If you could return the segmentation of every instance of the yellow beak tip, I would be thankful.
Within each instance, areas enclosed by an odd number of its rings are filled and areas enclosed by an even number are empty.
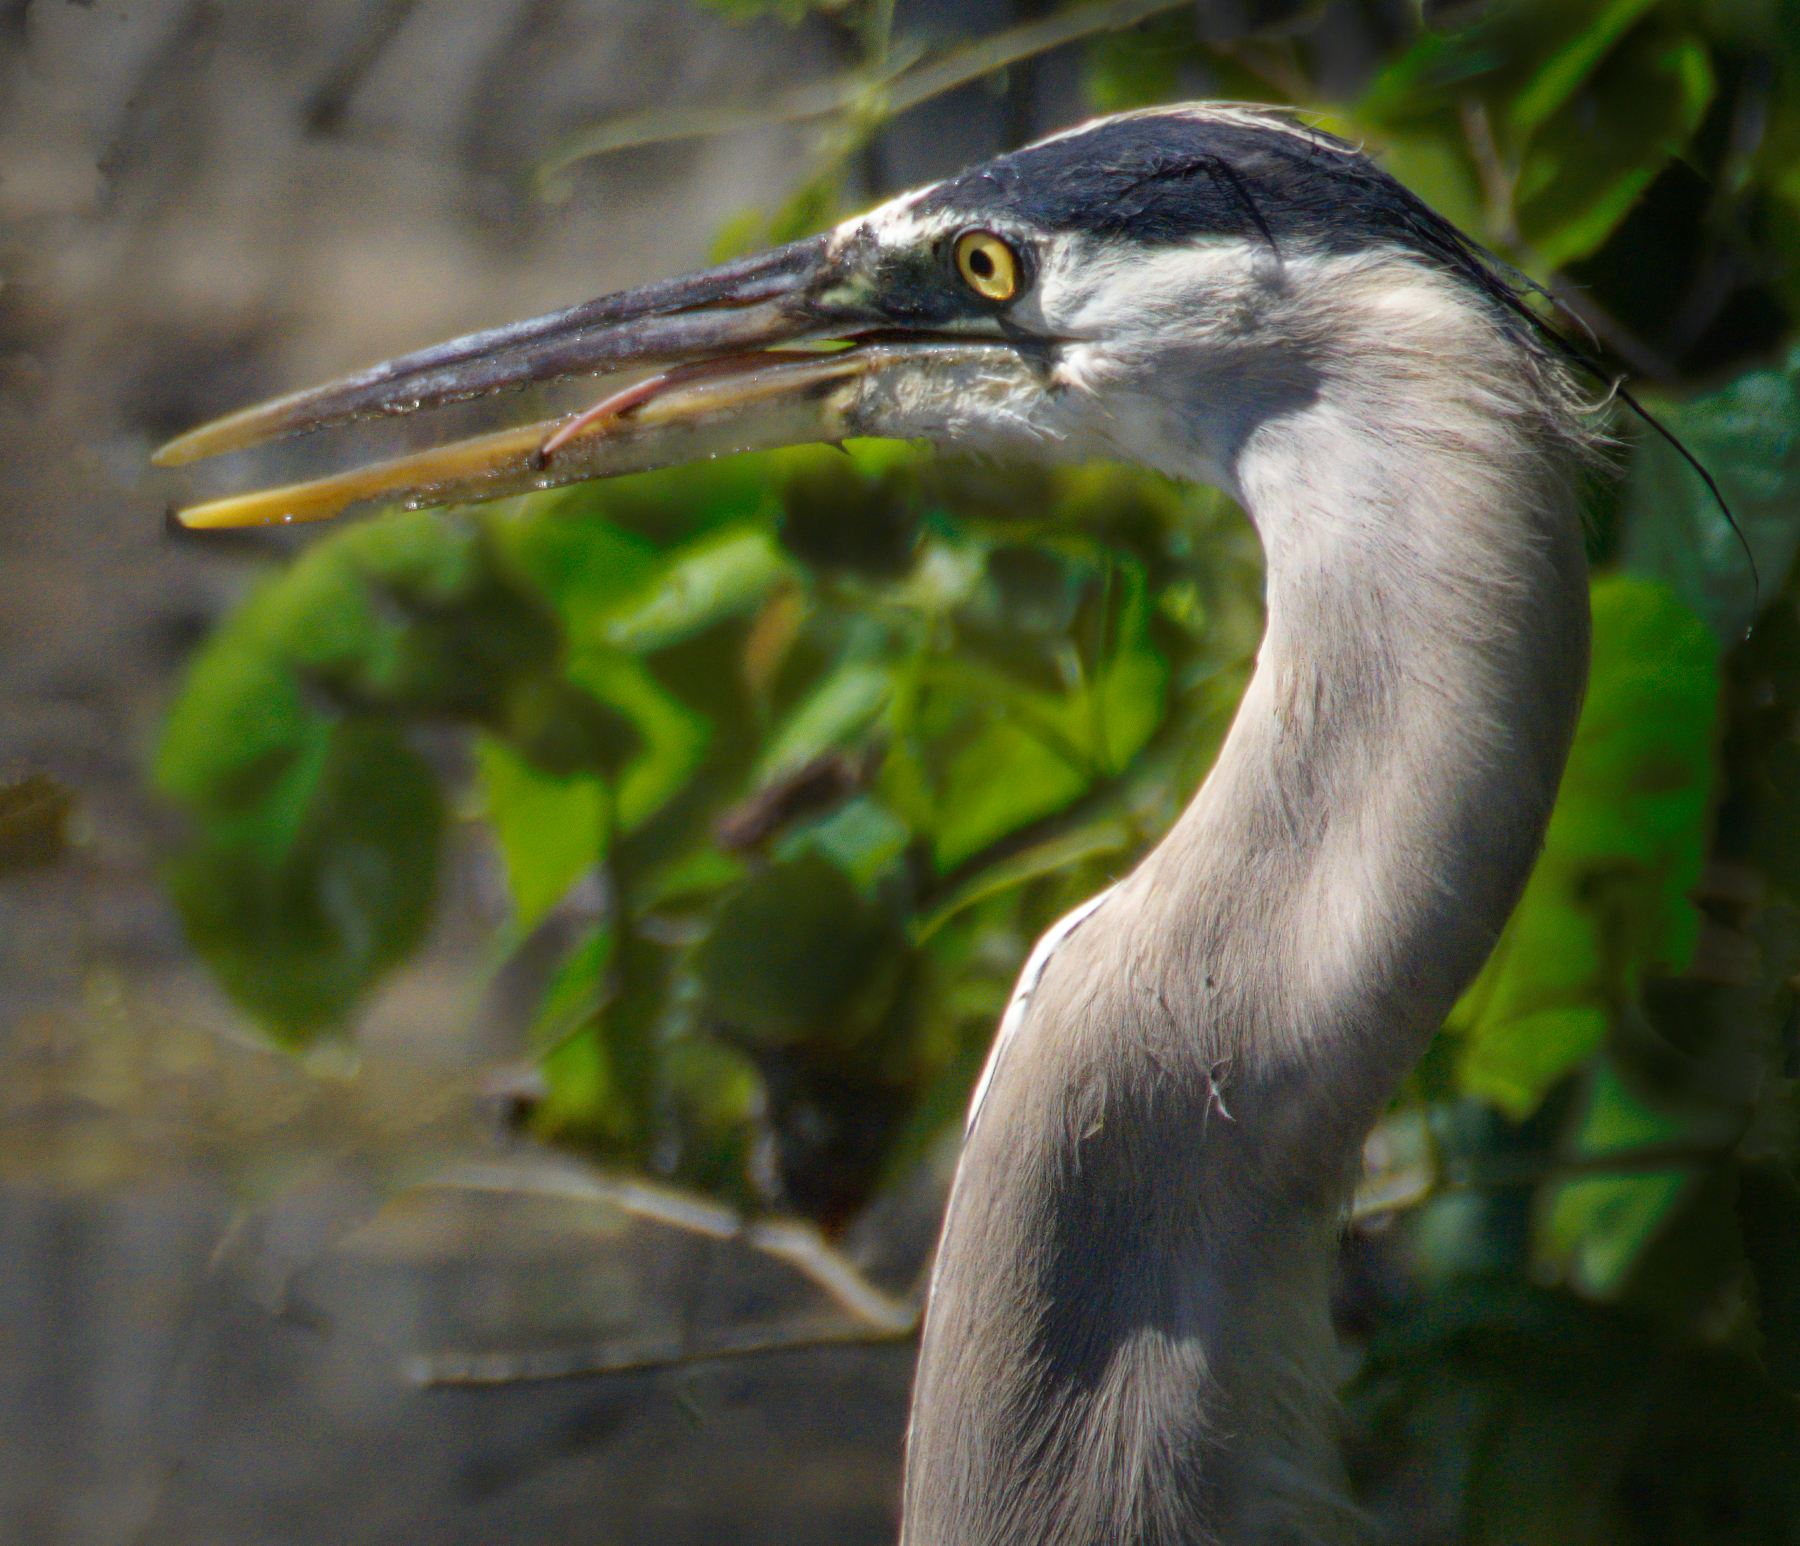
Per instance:
[[[188,432],[173,439],[156,449],[150,457],[151,464],[161,469],[182,466],[203,458],[207,454],[204,430]]]

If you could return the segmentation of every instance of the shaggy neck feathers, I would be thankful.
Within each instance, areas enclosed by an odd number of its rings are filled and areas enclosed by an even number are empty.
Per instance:
[[[1161,393],[1162,438],[1138,459],[1229,484],[1242,498],[1268,553],[1268,630],[1253,678],[1216,767],[1171,833],[1050,958],[991,1082],[960,1164],[926,1323],[909,1443],[906,1546],[1230,1546],[1339,1540],[1349,1533],[1333,1439],[1331,1334],[1325,1316],[1333,1233],[1364,1133],[1492,944],[1536,857],[1573,729],[1587,663],[1586,579],[1576,489],[1586,441],[1560,376],[1496,321],[1484,299],[1406,264],[1359,263],[1337,273],[1335,296],[1296,294],[1294,274],[1245,302],[1256,316],[1235,347],[1214,337],[1129,390]],[[1204,387],[1228,377],[1236,389],[1220,410]]]

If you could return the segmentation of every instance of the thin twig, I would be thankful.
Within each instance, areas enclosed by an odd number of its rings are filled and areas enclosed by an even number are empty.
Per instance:
[[[388,48],[416,6],[416,0],[375,0],[347,45],[330,62],[325,71],[306,96],[300,108],[300,120],[307,135],[327,136],[339,131],[358,90]]]
[[[915,44],[894,45],[870,68],[851,71],[779,94],[768,102],[747,108],[663,108],[611,118],[573,137],[540,164],[535,175],[540,184],[583,160],[627,148],[762,129],[858,110],[873,117],[891,117],[1018,62],[1100,33],[1124,29],[1188,4],[1190,0],[1106,0],[1008,29],[957,50],[937,61],[921,64],[924,50]]]
[[[1465,93],[1459,101],[1459,113],[1465,139],[1476,167],[1487,208],[1487,240],[1499,245],[1517,248],[1521,241],[1516,216],[1515,192],[1517,169],[1500,155],[1484,100],[1472,93]]]
[[[842,1331],[786,1336],[753,1336],[703,1352],[670,1346],[656,1351],[626,1354],[598,1345],[520,1352],[440,1352],[415,1355],[404,1360],[401,1370],[409,1383],[425,1387],[511,1384],[728,1365],[745,1359],[843,1348],[896,1346],[909,1341],[917,1332],[916,1324],[902,1332],[847,1327]]]
[[[1591,296],[1552,269],[1530,247],[1519,228],[1515,198],[1517,169],[1498,149],[1485,103],[1472,92],[1461,97],[1459,107],[1465,140],[1477,170],[1487,208],[1487,241],[1508,250],[1536,273],[1545,276],[1538,282],[1555,304],[1636,374],[1673,388],[1681,382],[1678,368],[1592,300]]]

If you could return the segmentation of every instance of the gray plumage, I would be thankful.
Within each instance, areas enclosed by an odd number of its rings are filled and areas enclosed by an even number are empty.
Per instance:
[[[1042,963],[974,1112],[938,1250],[912,1412],[904,1499],[905,1546],[1087,1546],[1339,1541],[1355,1534],[1337,1463],[1328,1286],[1335,1235],[1365,1133],[1492,946],[1538,852],[1581,699],[1588,650],[1587,585],[1576,484],[1592,438],[1562,367],[1479,282],[1397,240],[1312,243],[1279,207],[1265,211],[1281,251],[1254,229],[1175,242],[1073,232],[1041,262],[1037,308],[1043,329],[1089,341],[1065,356],[1065,400],[1024,402],[946,439],[982,445],[995,424],[1012,450],[1122,456],[1232,492],[1254,521],[1267,555],[1268,628],[1253,678],[1216,766],[1173,831]]]
[[[896,200],[819,238],[428,350],[200,427],[158,453],[170,465],[285,435],[574,374],[659,369],[584,413],[296,486],[218,499],[182,513],[200,527],[323,518],[373,496],[426,504],[476,499],[759,446],[877,434],[1047,461],[1117,458],[1226,490],[1250,513],[1266,552],[1268,634],[1216,767],[1170,833],[1127,878],[1049,933],[1028,962],[973,1108],[934,1267],[908,1441],[904,1546],[1253,1546],[1344,1541],[1356,1533],[1336,1455],[1327,1297],[1333,1241],[1365,1133],[1495,941],[1540,847],[1582,695],[1589,639],[1578,482],[1595,451],[1588,413],[1507,275],[1354,147],[1262,110],[1205,104],[1101,120]]]

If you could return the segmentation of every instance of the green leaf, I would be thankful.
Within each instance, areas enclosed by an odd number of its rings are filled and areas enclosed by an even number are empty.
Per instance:
[[[1508,126],[1520,141],[1526,140],[1558,111],[1563,109],[1592,72],[1641,17],[1655,6],[1657,0],[1611,0],[1566,43],[1538,66],[1529,82],[1512,98],[1507,111]]]
[[[505,744],[485,735],[476,737],[476,761],[485,795],[487,816],[504,857],[513,905],[514,930],[521,937],[541,923],[580,877],[595,866],[604,855],[607,838],[609,793],[604,782],[592,777],[553,777],[540,771]]]
[[[539,1007],[530,1038],[547,1084],[547,1096],[535,1115],[538,1130],[547,1134],[576,1133],[616,1144],[629,1140],[637,1127],[637,1113],[617,1067],[602,1014],[612,995],[616,934],[609,920],[578,942],[559,967]]]
[[[613,925],[609,919],[591,932],[571,950],[558,968],[540,1004],[533,1022],[530,1039],[534,1048],[553,1049],[601,1011],[608,996],[615,941]]]
[[[257,602],[272,589],[265,586],[196,658],[169,711],[151,773],[160,791],[196,811],[242,808],[263,800],[299,759],[315,752],[330,727],[302,690],[299,679],[269,652],[257,635]]]
[[[1460,229],[1479,238],[1488,237],[1491,217],[1480,175],[1459,128],[1437,123],[1421,126],[1408,123],[1382,126],[1373,131],[1373,149],[1377,149],[1381,165]],[[1355,137],[1354,126],[1344,125],[1345,132]]]
[[[626,597],[601,625],[605,643],[638,653],[656,650],[694,633],[723,618],[747,612],[763,600],[778,583],[794,574],[794,565],[768,530],[737,528],[709,534],[670,555],[662,568],[634,596]]]
[[[510,742],[543,773],[555,778],[616,774],[627,761],[642,752],[645,744],[632,716],[573,681],[547,676],[532,676],[516,682],[505,696],[496,724]]]
[[[709,1037],[688,1037],[671,1049],[666,1070],[672,1094],[690,1121],[707,1135],[719,1135],[759,1120],[767,1110],[767,1093],[755,1063],[741,1050]]]
[[[1592,252],[1604,242],[1669,158],[1684,152],[1702,120],[1715,88],[1706,44],[1647,17],[1656,0],[1579,0],[1551,8],[1517,3],[1489,5],[1470,24],[1446,35],[1427,31],[1379,76],[1352,116],[1384,149],[1391,170],[1465,230],[1522,243],[1531,262],[1556,267]],[[1493,193],[1476,164],[1476,145],[1493,160],[1486,181],[1512,185],[1509,193]]]
[[[465,512],[400,512],[354,526],[308,552],[270,595],[262,635],[271,651],[306,675],[329,683],[360,704],[491,720],[503,713],[507,696],[521,676],[552,671],[561,647],[561,632],[550,608],[519,586],[499,562],[482,520]],[[347,645],[366,629],[360,618],[365,609],[374,622],[360,661],[345,653],[334,670],[312,667],[313,638],[341,632]],[[355,600],[330,572],[346,564],[355,575],[361,598]]]
[[[633,832],[668,802],[687,782],[702,758],[709,735],[708,723],[665,690],[639,661],[614,649],[590,648],[575,654],[567,664],[567,675],[579,688],[631,720],[643,745],[642,754],[626,764],[617,779],[615,819],[621,831]]]
[[[490,721],[503,715],[508,694],[523,676],[552,671],[562,643],[552,612],[503,570],[480,520],[463,513],[399,512],[354,526],[314,546],[285,574],[259,590],[206,651],[186,686],[184,714],[215,722],[227,715],[289,714],[285,701],[304,685],[343,708],[453,714]],[[243,759],[218,737],[203,732],[196,743],[209,756]],[[266,679],[269,673],[292,675],[287,684]]]
[[[866,894],[912,843],[911,829],[891,809],[872,797],[863,795],[850,800],[823,819],[798,828],[784,838],[777,855],[785,860],[809,849],[816,850],[852,880]]]
[[[1457,1068],[1459,1090],[1483,1099],[1517,1119],[1529,1115],[1558,1081],[1600,1048],[1611,1020],[1607,1007],[1600,1003],[1563,1002],[1532,1010],[1528,994],[1535,985],[1526,971],[1516,971],[1511,980],[1495,972],[1495,982],[1518,993],[1514,1003],[1491,1010],[1468,1028]],[[1565,998],[1591,991],[1602,975],[1602,963],[1594,950],[1592,922],[1579,907],[1560,910],[1569,946],[1541,986],[1544,998]],[[1541,901],[1530,926],[1518,925],[1518,937],[1531,948],[1534,964],[1544,964],[1554,916],[1550,907]],[[1512,943],[1503,937],[1501,950]]]
[[[1460,1087],[1518,1118],[1531,1112],[1552,1084],[1594,1051],[1616,1007],[1648,971],[1678,972],[1691,956],[1699,925],[1688,894],[1699,877],[1711,787],[1718,690],[1715,646],[1701,623],[1665,588],[1627,577],[1602,578],[1593,588],[1594,648],[1589,690],[1541,858],[1492,958],[1448,1020],[1461,1037]]]
[[[1088,44],[1087,93],[1093,113],[1108,114],[1135,109],[1175,99],[1184,66],[1190,63],[1195,53],[1194,23],[1190,15],[1163,16],[1139,27],[1105,33]]]
[[[258,798],[206,826],[171,871],[170,885],[193,943],[232,996],[294,1044],[305,1044],[319,1029],[340,1022],[366,990],[419,943],[430,921],[443,816],[436,782],[423,762],[390,728],[369,722],[345,721],[314,737]]]
[[[1716,391],[1680,404],[1652,399],[1647,406],[1694,455],[1719,485],[1755,558],[1765,597],[1778,590],[1800,551],[1800,352],[1798,348],[1779,366],[1747,372]],[[1686,460],[1660,436],[1646,430],[1640,437],[1625,484],[1621,562],[1632,572],[1665,581],[1709,626],[1722,645],[1734,644],[1750,625],[1755,608],[1754,588],[1743,548],[1711,494]]]
[[[939,874],[945,874],[1011,831],[1063,808],[1085,791],[1091,776],[1018,723],[1002,721],[988,727],[950,757],[944,773],[942,795],[937,807],[934,855]]]
[[[1149,642],[1148,627],[1151,608],[1143,570],[1137,564],[1121,564],[1116,571],[1126,597],[1116,623],[1116,645],[1101,670],[1098,683],[1084,694],[1080,712],[1086,721],[1086,741],[1095,764],[1107,773],[1121,773],[1149,740],[1164,716],[1169,673],[1165,659]]]
[[[663,562],[651,543],[621,529],[596,508],[591,497],[578,497],[574,490],[528,507],[521,517],[493,522],[497,542],[517,570],[554,606],[575,646],[601,641],[617,607],[653,584]]]
[[[632,891],[632,902],[640,913],[671,905],[687,907],[712,899],[742,884],[748,878],[744,858],[707,846],[682,856],[640,878]]]
[[[1591,1297],[1604,1300],[1617,1297],[1642,1251],[1671,1220],[1699,1173],[1697,1166],[1670,1164],[1630,1173],[1588,1176],[1549,1185],[1535,1243],[1540,1270],[1554,1273]],[[1608,1058],[1597,1063],[1587,1108],[1572,1136],[1571,1151],[1578,1156],[1602,1156],[1681,1142],[1688,1132],[1679,1118],[1649,1106],[1622,1083]]]
[[[838,667],[813,689],[770,736],[759,759],[755,782],[762,786],[844,744],[865,730],[888,703],[893,693],[893,673],[889,665],[853,659]]]
[[[544,1053],[540,1064],[548,1086],[548,1095],[537,1113],[537,1127],[550,1134],[598,1135],[619,1143],[629,1138],[635,1126],[628,1101],[623,1096],[606,1038],[597,1025],[568,1036]]]
[[[1559,267],[1599,249],[1669,159],[1683,151],[1699,127],[1715,91],[1709,54],[1703,42],[1652,27],[1637,32],[1611,56],[1578,96],[1533,129],[1514,195],[1519,230],[1527,245],[1546,266]]]
[[[1619,38],[1657,0],[1578,0],[1553,7],[1513,2],[1484,7],[1468,24],[1449,32],[1421,31],[1411,47],[1384,68],[1359,105],[1357,117],[1381,128],[1455,114],[1463,99],[1475,93],[1504,110],[1495,120],[1526,136],[1564,104]]]
[[[1084,861],[1127,851],[1133,836],[1124,821],[1112,817],[1056,837],[982,869],[914,923],[914,943],[924,943],[963,909],[1045,876],[1063,873]]]
[[[713,1006],[734,1029],[757,1042],[782,1045],[812,1038],[838,1027],[880,977],[880,960],[894,949],[892,934],[840,870],[810,850],[754,878],[725,903],[710,934],[696,949],[692,962]]]

